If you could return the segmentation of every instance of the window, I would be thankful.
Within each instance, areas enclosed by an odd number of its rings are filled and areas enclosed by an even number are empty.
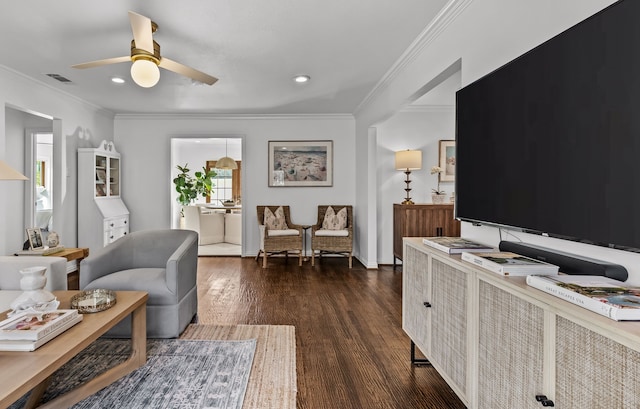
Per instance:
[[[234,170],[226,169],[218,169],[215,167],[216,161],[214,160],[207,161],[206,170],[214,169],[217,174],[216,178],[213,179],[214,185],[211,195],[206,200],[207,203],[219,203],[226,200],[232,200],[236,201],[241,199],[240,179],[241,161],[236,161],[238,168]]]

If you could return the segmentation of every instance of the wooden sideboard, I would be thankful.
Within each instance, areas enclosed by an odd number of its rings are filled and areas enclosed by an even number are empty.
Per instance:
[[[640,370],[640,322],[618,322],[527,285],[525,277],[504,277],[461,260],[460,255],[452,256],[423,245],[420,238],[408,238],[404,240],[405,256],[403,268],[402,325],[405,332],[469,409],[500,408],[536,409],[544,406],[535,397],[543,395],[557,407],[567,409],[600,408],[640,408],[640,382],[637,375]]]
[[[393,264],[395,269],[397,259],[403,260],[403,237],[426,237],[443,236],[456,237],[460,236],[460,222],[454,218],[454,204],[416,204],[410,205],[394,204],[393,211],[393,247],[394,259]]]

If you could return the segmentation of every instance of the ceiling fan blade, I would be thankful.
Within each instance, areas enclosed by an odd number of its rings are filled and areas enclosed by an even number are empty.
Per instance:
[[[131,11],[129,11],[129,16],[131,25],[136,48],[141,49],[153,54],[154,50],[152,34],[152,24],[149,18]]]
[[[131,56],[124,56],[122,57],[117,57],[106,59],[89,62],[73,65],[70,67],[80,69],[91,68],[104,65],[119,63],[131,61]]]
[[[219,80],[214,77],[197,70],[174,61],[166,58],[162,56],[159,66],[170,71],[189,77],[195,80],[209,85],[212,85]]]

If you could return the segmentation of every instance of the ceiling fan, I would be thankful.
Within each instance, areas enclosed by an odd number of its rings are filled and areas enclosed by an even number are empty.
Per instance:
[[[104,65],[132,61],[131,74],[133,79],[139,86],[147,88],[155,86],[160,79],[160,71],[158,67],[166,69],[212,86],[218,79],[195,69],[161,56],[159,44],[153,40],[152,35],[157,29],[158,25],[145,16],[129,11],[129,17],[133,35],[131,43],[131,55],[100,60],[75,65],[71,67],[80,69],[91,68]]]

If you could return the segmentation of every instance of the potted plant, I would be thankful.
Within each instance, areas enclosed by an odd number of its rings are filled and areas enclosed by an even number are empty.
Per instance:
[[[440,190],[440,175],[443,171],[442,167],[436,166],[431,167],[431,174],[436,174],[438,178],[437,189],[432,189],[432,203],[437,204],[441,204],[445,202],[446,193],[444,190]]]
[[[191,204],[199,197],[205,197],[210,194],[214,185],[211,179],[217,176],[216,172],[212,170],[207,171],[203,166],[203,171],[196,171],[193,176],[189,174],[190,170],[187,163],[183,166],[178,165],[177,168],[180,172],[173,180],[178,196],[176,200],[183,206],[187,206]]]

